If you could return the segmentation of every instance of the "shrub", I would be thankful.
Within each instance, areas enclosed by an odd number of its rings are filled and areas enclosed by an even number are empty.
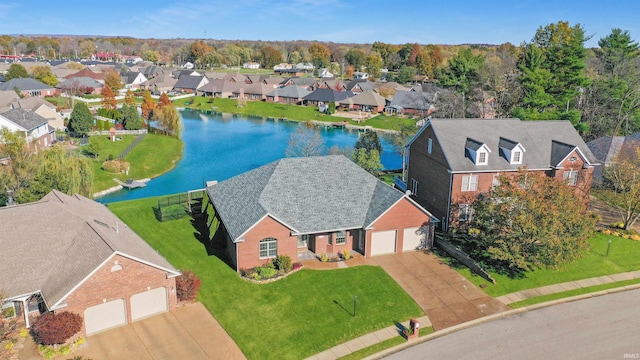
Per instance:
[[[292,265],[292,260],[289,256],[285,255],[278,255],[274,262],[275,267],[281,272],[283,273],[287,273],[291,271],[293,264]]]
[[[348,250],[344,250],[342,254],[343,258],[346,260],[350,259],[351,255],[350,256],[350,251]]]
[[[130,165],[128,162],[120,160],[106,160],[102,165],[102,167],[105,171],[113,173],[122,173],[126,172]]]
[[[179,301],[190,301],[195,300],[198,291],[200,287],[201,283],[198,277],[191,271],[187,270],[182,273],[183,274],[176,278],[176,294]]]
[[[302,264],[299,262],[297,262],[293,264],[292,270],[294,271],[299,269],[302,268]]]
[[[322,253],[320,258],[321,262],[326,262],[328,261],[328,257],[326,253]]]
[[[42,315],[35,321],[32,327],[32,331],[34,335],[34,339],[37,343],[47,345],[62,344],[82,329],[83,318],[79,315],[74,313],[64,311],[56,314],[50,312]]]
[[[255,268],[255,272],[258,274],[261,279],[266,279],[270,278],[275,277],[276,273],[276,271],[274,263],[270,261],[264,265]]]

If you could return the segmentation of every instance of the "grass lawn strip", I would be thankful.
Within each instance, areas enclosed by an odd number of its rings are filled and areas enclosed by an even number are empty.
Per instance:
[[[640,279],[634,279],[611,283],[576,289],[547,295],[540,296],[509,304],[508,306],[514,309],[555,300],[566,298],[574,296],[606,290],[616,288],[637,284],[640,284]]]
[[[309,106],[291,105],[258,101],[247,101],[245,107],[237,107],[237,100],[233,99],[217,98],[213,99],[199,96],[182,99],[179,99],[174,102],[174,106],[198,110],[216,110],[223,113],[228,113],[239,114],[247,116],[258,116],[289,119],[299,121],[345,122],[355,126],[370,126],[377,129],[386,130],[399,130],[402,124],[408,127],[415,126],[416,121],[412,119],[392,116],[380,115],[362,122],[358,122],[347,118],[322,114],[318,112],[317,107]]]
[[[160,223],[155,219],[152,207],[157,205],[157,197],[109,204],[109,208],[179,270],[192,270],[198,275],[202,283],[198,298],[217,319],[237,343],[249,359],[298,359],[307,357],[362,335],[423,314],[418,305],[380,267],[362,266],[344,269],[321,271],[303,269],[282,280],[265,284],[254,284],[239,278],[235,271],[216,256],[208,256],[204,245],[197,240],[199,234],[187,218]],[[358,296],[357,315],[352,317],[354,295]]]
[[[595,232],[593,237],[589,239],[590,249],[583,258],[555,269],[539,269],[527,273],[521,278],[510,278],[505,275],[490,272],[491,276],[496,280],[496,284],[492,284],[471,272],[468,268],[459,267],[455,269],[476,285],[484,287],[484,291],[489,295],[496,297],[515,292],[554,284],[638,270],[640,269],[640,242]],[[608,239],[612,240],[609,255],[606,256]]]

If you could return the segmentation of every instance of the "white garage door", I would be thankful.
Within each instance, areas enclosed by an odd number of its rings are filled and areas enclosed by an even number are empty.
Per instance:
[[[84,312],[84,317],[85,327],[87,335],[90,335],[100,331],[101,331],[122,325],[127,324],[124,300],[120,299],[87,308]]]
[[[403,251],[408,251],[415,250],[422,246],[423,235],[417,233],[420,228],[418,226],[413,228],[405,228],[403,235]]]
[[[134,321],[153,315],[164,312],[168,309],[166,288],[162,287],[136,294],[131,297],[131,311],[132,321]]]
[[[396,230],[390,230],[384,231],[373,232],[372,236],[371,245],[371,256],[393,253],[397,252],[396,251]]]

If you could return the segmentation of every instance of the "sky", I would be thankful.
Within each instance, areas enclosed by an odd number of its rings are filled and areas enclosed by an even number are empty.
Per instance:
[[[539,27],[565,20],[572,25],[581,24],[587,35],[593,37],[585,44],[590,47],[597,46],[597,40],[609,34],[614,27],[628,30],[634,40],[640,39],[640,0],[554,0],[520,1],[402,0],[324,0],[274,0],[270,1],[246,0],[190,0],[186,1],[150,0],[67,1],[61,2],[46,0],[3,0],[0,4],[0,34],[53,35],[94,35],[165,39],[173,38],[235,40],[261,40],[265,41],[312,40],[340,43],[372,43],[376,41],[393,44],[415,43],[424,44],[498,44],[509,42],[516,45],[530,41]]]

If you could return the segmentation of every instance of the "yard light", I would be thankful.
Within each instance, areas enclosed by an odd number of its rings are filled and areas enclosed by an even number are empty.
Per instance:
[[[357,305],[357,295],[355,295],[354,298],[354,306],[353,317],[357,316],[356,315]]]
[[[608,240],[608,244],[606,253],[605,257],[608,257],[610,249],[611,243],[612,243],[612,239],[610,237]]]

